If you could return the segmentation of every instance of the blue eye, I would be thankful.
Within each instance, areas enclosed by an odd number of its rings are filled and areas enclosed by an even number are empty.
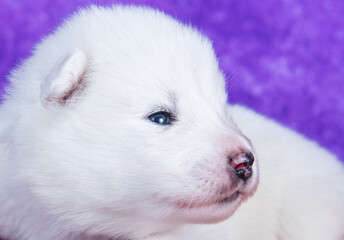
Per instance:
[[[149,116],[149,119],[153,122],[158,123],[156,124],[167,125],[171,124],[171,117],[169,113],[165,112],[158,112],[156,113],[155,113]]]

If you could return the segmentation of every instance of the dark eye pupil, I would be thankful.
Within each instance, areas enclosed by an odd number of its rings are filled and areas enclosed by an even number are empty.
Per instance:
[[[149,116],[149,119],[154,122],[158,124],[167,125],[171,123],[170,115],[168,113],[164,112],[157,112],[159,113],[155,113]]]

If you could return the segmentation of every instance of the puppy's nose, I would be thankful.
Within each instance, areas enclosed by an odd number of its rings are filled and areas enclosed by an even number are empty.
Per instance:
[[[235,154],[234,156],[229,157],[229,163],[234,170],[235,173],[238,178],[245,180],[249,179],[252,174],[252,166],[254,162],[254,155],[250,152],[242,153]]]

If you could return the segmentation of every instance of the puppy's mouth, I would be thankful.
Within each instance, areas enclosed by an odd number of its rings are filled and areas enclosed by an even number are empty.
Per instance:
[[[222,221],[230,217],[238,208],[242,202],[246,200],[253,195],[257,187],[258,181],[253,181],[252,183],[248,182],[244,185],[238,186],[238,188],[230,192],[224,193],[216,196],[202,197],[202,199],[188,201],[185,199],[176,202],[176,201],[169,202],[169,206],[171,204],[175,206],[172,209],[172,216],[174,216],[174,219],[180,221],[190,223],[214,223]]]
[[[236,191],[228,195],[222,196],[215,198],[214,197],[206,201],[180,201],[172,203],[175,207],[172,209],[172,220],[176,221],[180,221],[188,223],[214,223],[225,220],[231,216],[239,206],[243,199],[247,198],[246,194],[240,191]]]
[[[236,191],[236,192],[228,196],[223,198],[224,199],[221,199],[216,203],[220,204],[224,204],[229,203],[236,200],[240,195],[241,194],[240,191]]]
[[[236,200],[240,197],[241,193],[240,191],[237,191],[227,196],[222,197],[212,201],[200,202],[189,202],[191,203],[185,202],[177,202],[176,207],[176,209],[189,209],[189,210],[197,208],[205,208],[218,205],[220,206],[226,204],[230,203]]]

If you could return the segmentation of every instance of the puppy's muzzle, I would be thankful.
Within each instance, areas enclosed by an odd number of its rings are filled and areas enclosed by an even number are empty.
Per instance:
[[[244,153],[239,153],[234,155],[234,156],[229,157],[229,163],[232,168],[233,168],[235,173],[237,177],[245,181],[246,180],[250,178],[252,174],[252,166],[254,162],[254,155],[250,152],[242,152]]]

